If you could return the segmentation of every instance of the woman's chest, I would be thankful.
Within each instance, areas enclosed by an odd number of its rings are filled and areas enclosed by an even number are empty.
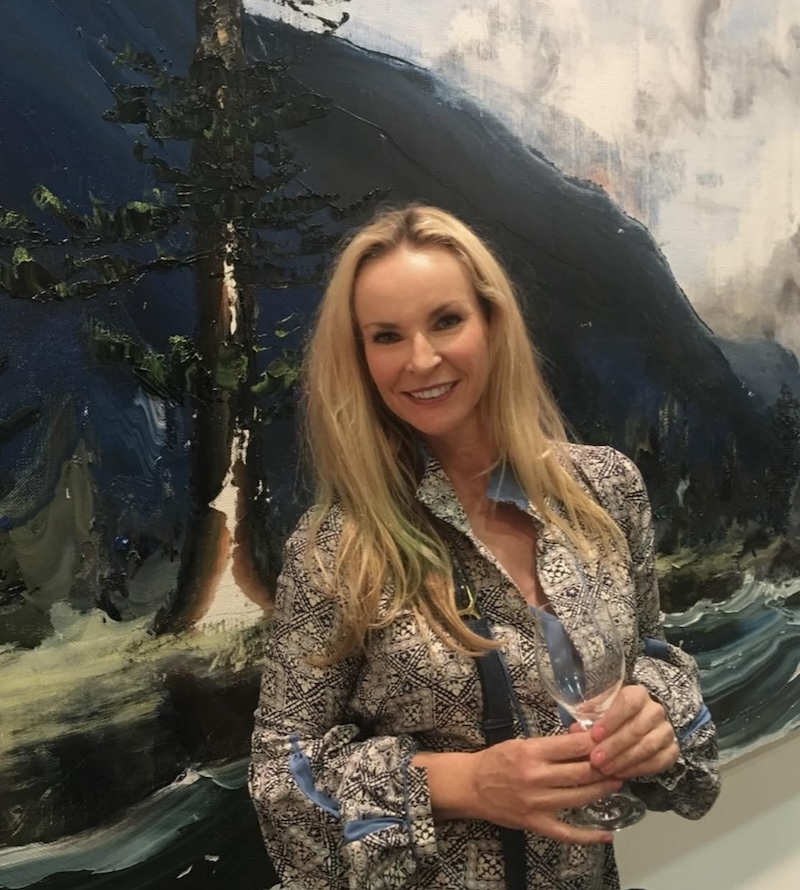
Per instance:
[[[427,627],[420,627],[410,611],[404,612],[372,638],[369,651],[354,685],[351,704],[360,721],[367,723],[375,733],[406,733],[420,735],[432,749],[468,749],[482,746],[484,739],[482,724],[484,696],[474,658],[453,649]],[[548,735],[563,730],[556,705],[543,690],[539,681],[535,653],[535,623],[529,608],[510,576],[480,553],[467,556],[466,568],[477,594],[479,606],[499,644],[518,710],[520,734]],[[577,602],[587,597],[605,600],[616,624],[630,669],[638,653],[634,591],[627,571],[611,564],[588,564],[577,569],[570,558],[544,547],[539,556],[539,575],[543,592],[566,617]],[[506,694],[505,690],[495,690],[494,694]]]
[[[373,732],[388,734],[411,733],[441,736],[442,746],[472,747],[481,745],[482,738],[480,722],[482,696],[474,660],[450,647],[427,627],[420,628],[413,614],[404,611],[387,627],[373,637],[368,654],[354,688],[351,704],[360,717],[374,727]]]

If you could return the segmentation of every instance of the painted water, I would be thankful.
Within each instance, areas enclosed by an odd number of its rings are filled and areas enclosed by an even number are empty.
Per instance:
[[[246,757],[234,761],[190,768],[106,825],[46,843],[0,847],[0,885],[14,890],[31,886],[67,888],[155,888],[180,878],[177,886],[220,887],[235,874],[238,888],[266,888],[270,874],[246,788]],[[721,603],[700,602],[684,614],[667,616],[668,637],[694,652],[701,667],[705,694],[719,727],[724,760],[730,760],[770,740],[784,736],[800,724],[800,581],[776,585],[748,579],[731,598]],[[120,671],[114,680],[115,696],[147,705],[147,685],[139,685],[142,675],[122,670],[126,650],[144,638],[140,628],[125,627],[126,640],[106,640],[104,658],[95,646],[87,646],[73,667],[73,676],[80,674],[97,684],[108,682],[114,661]],[[52,677],[52,683],[37,683],[38,694],[27,697],[28,705],[42,716],[37,730],[45,742],[54,700],[70,700],[71,683]],[[42,676],[22,663],[34,653],[12,657],[7,652],[0,666],[0,677],[4,690],[14,689],[14,676]],[[80,631],[89,640],[100,616],[76,616],[73,636]],[[69,646],[69,639],[45,648],[54,654],[58,646]],[[109,792],[98,783],[89,793],[100,794]],[[69,722],[69,715],[62,711],[60,719]]]

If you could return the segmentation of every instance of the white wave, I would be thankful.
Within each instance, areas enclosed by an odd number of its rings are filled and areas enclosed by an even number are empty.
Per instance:
[[[16,890],[32,885],[52,875],[67,872],[109,873],[135,866],[153,857],[176,840],[186,827],[199,821],[213,810],[216,800],[215,787],[230,788],[241,787],[246,779],[245,760],[217,767],[186,771],[170,785],[158,791],[145,801],[127,810],[124,816],[112,825],[101,829],[93,829],[52,842],[0,848],[0,887]]]
[[[743,756],[757,751],[786,737],[791,733],[800,729],[800,716],[772,733],[760,735],[755,739],[743,745],[726,747],[720,753],[720,763],[726,765]]]
[[[761,604],[765,606],[779,606],[800,589],[800,579],[791,579],[780,582],[773,582],[756,578],[748,572],[743,578],[741,585],[737,591],[724,601],[715,602],[705,598],[697,601],[688,609],[682,612],[675,612],[665,615],[664,626],[670,629],[690,626],[712,615],[735,615],[742,612],[754,604]]]

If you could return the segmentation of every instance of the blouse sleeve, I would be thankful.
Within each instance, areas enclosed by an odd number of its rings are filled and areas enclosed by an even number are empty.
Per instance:
[[[680,748],[680,758],[671,769],[656,776],[642,778],[631,782],[634,792],[643,799],[650,809],[674,811],[687,818],[696,819],[705,814],[718,796],[720,785],[716,729],[709,711],[703,700],[696,662],[688,653],[666,641],[663,629],[655,564],[654,534],[650,503],[641,474],[633,462],[623,457],[623,472],[628,478],[621,515],[616,518],[628,541],[635,590],[641,652],[633,667],[632,679],[647,689],[650,695],[662,705],[674,729]]]
[[[411,886],[423,861],[436,853],[432,812],[425,770],[409,763],[417,749],[411,736],[371,736],[349,707],[350,694],[359,676],[363,655],[353,656],[329,666],[314,666],[308,657],[328,650],[339,612],[332,598],[321,592],[314,572],[306,564],[307,536],[301,525],[286,545],[266,657],[252,743],[249,785],[269,854],[286,890],[327,890],[381,885],[389,890]]]

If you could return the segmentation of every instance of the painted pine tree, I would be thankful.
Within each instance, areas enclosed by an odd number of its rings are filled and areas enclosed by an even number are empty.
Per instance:
[[[134,157],[151,171],[152,188],[115,207],[87,194],[88,213],[72,208],[47,184],[37,186],[31,198],[40,212],[35,223],[24,213],[0,208],[0,224],[8,257],[0,266],[0,287],[15,297],[38,300],[107,299],[147,277],[183,268],[191,271],[196,309],[195,334],[172,337],[168,353],[158,353],[128,335],[98,324],[88,332],[95,354],[103,361],[123,361],[148,391],[164,399],[190,403],[192,415],[189,506],[181,541],[180,566],[174,591],[154,619],[157,632],[180,631],[202,617],[222,589],[234,595],[231,611],[247,609],[247,599],[263,607],[268,598],[263,570],[254,564],[248,541],[248,509],[263,488],[258,477],[259,451],[269,446],[264,428],[270,413],[285,406],[297,373],[296,359],[280,350],[265,361],[257,334],[259,295],[320,282],[328,251],[340,235],[342,219],[363,207],[339,208],[334,197],[307,190],[285,134],[327,113],[326,98],[303,90],[291,77],[291,56],[249,61],[246,49],[247,18],[241,0],[195,0],[196,37],[193,58],[186,73],[175,73],[168,61],[129,47],[116,51],[120,82],[112,86],[114,104],[105,119],[135,132]],[[301,4],[276,0],[311,23],[317,40],[327,40],[347,17],[336,2],[337,20],[319,14],[326,0]]]

